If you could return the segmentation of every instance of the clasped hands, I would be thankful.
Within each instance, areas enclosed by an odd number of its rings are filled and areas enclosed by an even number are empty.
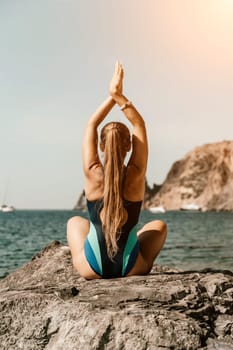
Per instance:
[[[122,97],[123,87],[123,83],[124,71],[122,65],[117,61],[115,66],[115,70],[113,74],[112,78],[110,82],[109,90],[110,96],[116,101],[121,95]]]

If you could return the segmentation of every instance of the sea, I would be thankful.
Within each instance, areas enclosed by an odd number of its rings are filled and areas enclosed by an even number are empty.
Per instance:
[[[168,234],[166,242],[155,263],[184,270],[200,270],[208,268],[216,270],[229,270],[233,271],[233,213],[229,212],[193,212],[171,211],[159,214],[155,214],[142,210],[138,226],[140,228],[146,223],[152,220],[161,220],[165,221],[168,227]],[[0,212],[0,278],[4,277],[30,260],[36,253],[42,249],[53,240],[58,240],[67,245],[66,234],[66,226],[67,220],[73,216],[78,215],[87,218],[87,213],[79,211],[59,210],[18,210],[12,213],[6,213]]]

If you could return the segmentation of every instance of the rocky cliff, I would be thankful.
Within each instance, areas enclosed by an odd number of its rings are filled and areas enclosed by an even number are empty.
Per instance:
[[[189,204],[194,203],[204,210],[233,210],[233,141],[218,142],[220,143],[207,144],[196,148],[190,152],[182,159],[174,163],[165,180],[159,192],[148,199],[145,203],[146,207],[162,205],[168,210],[178,210],[183,206]]]
[[[210,350],[216,349],[233,350],[233,274],[229,271],[178,271],[156,265],[153,271],[149,276],[137,276],[119,279],[86,281],[75,272],[72,267],[69,249],[58,242],[53,242],[37,255],[28,263],[0,281],[0,350],[84,350],[97,349],[122,350],[143,349],[160,350],[164,349],[187,350],[203,349]]]

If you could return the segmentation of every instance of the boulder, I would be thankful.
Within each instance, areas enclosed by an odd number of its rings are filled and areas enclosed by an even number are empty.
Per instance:
[[[26,264],[0,281],[0,350],[45,350],[125,349],[130,350],[135,349],[191,349],[222,349],[233,350],[233,273],[229,271],[215,271],[211,270],[191,271],[182,271],[162,266],[155,265],[150,275],[105,280],[103,279],[87,281],[79,276],[72,266],[69,248],[58,241],[54,241],[35,256]]]

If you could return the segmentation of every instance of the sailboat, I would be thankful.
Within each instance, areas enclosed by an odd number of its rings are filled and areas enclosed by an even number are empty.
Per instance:
[[[12,206],[9,206],[4,204],[4,206],[3,204],[0,208],[0,212],[1,211],[5,213],[14,212],[15,210],[16,209]]]
[[[8,213],[13,212],[16,210],[13,206],[5,205],[7,204],[2,204],[0,207],[0,211],[4,213]],[[3,200],[3,203],[6,203],[6,199],[9,185],[9,179],[8,179],[5,189]]]

